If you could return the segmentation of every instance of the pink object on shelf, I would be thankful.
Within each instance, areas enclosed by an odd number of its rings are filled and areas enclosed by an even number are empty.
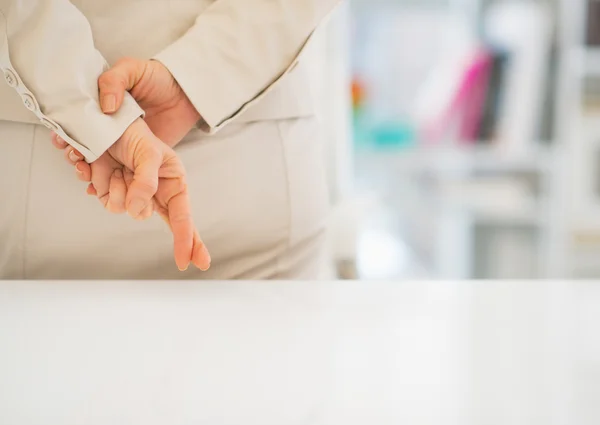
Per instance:
[[[458,140],[465,143],[474,143],[478,138],[482,121],[492,65],[492,58],[486,51],[480,51],[471,65],[466,74],[465,79],[458,98],[458,103],[455,107],[462,110],[462,124]]]
[[[484,49],[480,48],[475,51],[472,59],[467,65],[460,81],[457,85],[456,93],[440,118],[425,130],[425,138],[431,142],[439,141],[446,134],[454,128],[456,132],[452,137],[462,143],[471,144],[476,142],[482,121],[492,65],[492,56]]]

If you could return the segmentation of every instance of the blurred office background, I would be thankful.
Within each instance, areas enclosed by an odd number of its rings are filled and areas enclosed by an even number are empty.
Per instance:
[[[334,214],[331,221],[331,257],[339,278],[379,279],[600,278],[600,1],[587,0],[351,0],[335,12],[312,46],[317,106],[324,124]]]

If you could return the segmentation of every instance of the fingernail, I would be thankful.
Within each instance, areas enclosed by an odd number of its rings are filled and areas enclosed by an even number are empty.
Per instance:
[[[114,112],[116,107],[116,98],[114,95],[110,94],[105,96],[104,95],[102,102],[102,108],[105,113],[108,112]]]
[[[211,257],[209,252],[205,244],[203,247],[203,253],[206,255],[208,263],[210,264],[211,260]]]
[[[71,150],[69,154],[69,157],[71,161],[76,162],[80,161],[82,158],[78,156],[75,152],[76,151]]]
[[[211,262],[211,258],[207,248],[205,244],[202,249],[203,253],[206,257],[206,264],[201,268],[201,271],[207,271],[210,267]]]
[[[184,267],[183,268],[178,265],[178,269],[182,272],[188,271],[186,270],[189,268],[189,264]]]
[[[128,214],[133,218],[138,218],[138,217],[146,206],[146,204],[142,199],[136,198],[131,201],[128,208]]]

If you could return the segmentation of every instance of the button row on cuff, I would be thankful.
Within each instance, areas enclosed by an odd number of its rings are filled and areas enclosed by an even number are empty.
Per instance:
[[[10,65],[7,67],[3,67],[2,71],[7,84],[18,92],[24,105],[27,109],[35,114],[43,125],[50,130],[56,133],[70,145],[77,149],[80,152],[87,158],[91,158],[94,156],[89,150],[78,143],[68,136],[61,127],[43,114],[36,99],[20,80],[17,74]]]
[[[33,97],[28,94],[23,94],[22,97],[23,102],[26,108],[31,111],[35,113],[37,113],[39,110],[37,103]]]
[[[10,69],[6,68],[7,69],[3,69],[5,80],[9,86],[17,90],[21,97],[23,103],[26,108],[40,118],[41,118],[42,114],[38,104],[36,100],[33,95],[29,92],[19,80],[16,74]]]
[[[43,114],[33,93],[32,94],[20,79],[17,72],[11,62],[9,44],[7,34],[7,20],[2,10],[0,10],[0,71],[3,73],[6,83],[19,94],[26,108],[35,114],[42,124],[49,129],[55,132],[70,145],[77,149],[87,158],[95,159],[96,157],[91,151],[75,141],[70,137],[66,133],[60,126],[48,117]]]
[[[30,111],[34,113],[39,119],[42,114],[40,109],[35,98],[34,97],[19,80],[15,72],[8,68],[4,68],[3,71],[5,80],[10,87],[15,89],[19,94],[25,107]]]
[[[46,128],[47,128],[52,131],[56,132],[59,130],[57,126],[53,123],[47,119],[43,118],[42,117],[41,122]]]
[[[18,86],[18,82],[17,78],[14,73],[10,70],[5,68],[4,73],[5,79],[9,86],[13,88],[15,88]]]

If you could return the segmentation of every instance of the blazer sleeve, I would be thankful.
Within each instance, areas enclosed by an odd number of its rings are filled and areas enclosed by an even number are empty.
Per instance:
[[[199,128],[212,133],[237,116],[244,107],[257,101],[284,76],[294,68],[304,47],[319,24],[341,0],[216,0],[196,18],[194,25],[181,37],[154,57],[168,68],[202,117],[203,121]]]
[[[42,124],[56,132],[84,155],[88,162],[94,161],[118,140],[128,126],[136,119],[144,113],[131,96],[127,95],[122,108],[114,115],[103,115],[99,105],[97,79],[108,67],[107,62],[95,47],[89,23],[83,14],[68,0],[0,0],[0,65],[6,82],[19,93],[25,107],[38,117]]]

